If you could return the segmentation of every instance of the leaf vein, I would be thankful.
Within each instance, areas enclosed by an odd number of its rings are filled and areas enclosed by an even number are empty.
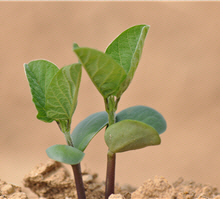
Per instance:
[[[55,100],[56,99],[63,110],[64,110],[65,114],[68,118],[69,120],[69,115],[66,110],[63,106],[60,101],[55,94],[54,90],[52,90],[52,91],[54,95]],[[64,94],[60,87],[58,83],[58,80],[56,80],[56,85],[57,83],[58,88],[62,93],[63,94]]]
[[[40,89],[41,93],[39,94],[44,95],[43,90],[41,87],[41,86],[38,81],[36,77],[34,72],[29,68],[29,69],[33,75],[34,77],[34,78],[31,76],[29,76],[34,83],[38,83],[37,84]],[[45,95],[44,97],[44,107],[42,104],[38,99],[35,98],[35,100],[37,100],[37,101],[44,111],[46,112],[45,107]],[[38,91],[36,90],[35,90],[36,92]]]

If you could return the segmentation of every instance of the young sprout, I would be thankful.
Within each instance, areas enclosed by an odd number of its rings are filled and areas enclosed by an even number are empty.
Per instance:
[[[53,145],[46,150],[47,155],[54,160],[71,165],[73,170],[76,186],[78,198],[86,198],[81,172],[80,162],[81,162],[84,156],[84,151],[91,140],[108,122],[107,112],[99,112],[91,115],[79,123],[70,136],[70,133],[72,117],[77,105],[77,99],[81,76],[81,64],[73,64],[60,69],[51,62],[44,60],[35,60],[25,65],[25,70],[29,83],[34,103],[38,112],[37,117],[38,119],[48,123],[55,121],[64,135],[68,145]]]
[[[77,56],[87,72],[90,78],[103,97],[105,105],[105,109],[108,115],[108,127],[105,132],[105,141],[108,147],[107,160],[107,168],[106,181],[105,198],[108,198],[110,194],[114,193],[115,177],[115,163],[116,153],[142,148],[151,145],[157,145],[161,142],[159,134],[166,130],[166,122],[160,113],[151,108],[144,106],[137,106],[125,109],[116,115],[116,111],[121,97],[124,92],[128,87],[133,77],[139,62],[141,55],[144,43],[149,27],[148,25],[137,25],[128,29],[119,35],[108,47],[104,53],[95,49],[84,47],[81,48],[74,44],[73,49]]]

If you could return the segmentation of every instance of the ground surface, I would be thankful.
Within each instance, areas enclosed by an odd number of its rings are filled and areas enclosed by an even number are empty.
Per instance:
[[[220,199],[220,195],[217,189],[209,185],[198,184],[193,181],[184,181],[183,178],[180,178],[175,182],[171,185],[164,177],[158,177],[156,176],[153,180],[149,179],[143,183],[140,187],[136,189],[130,186],[116,186],[115,193],[108,198],[113,199],[166,199],[164,198],[173,199],[206,199],[211,198]],[[40,164],[35,167],[32,171],[25,176],[24,181],[24,186],[28,187],[32,191],[37,195],[37,198],[61,199],[70,198],[77,198],[74,181],[69,175],[68,171],[66,169],[61,163],[50,160],[45,164]],[[104,182],[99,182],[97,179],[97,174],[93,174],[85,170],[82,172],[84,184],[86,191],[86,197],[89,199],[100,199],[104,198]],[[32,198],[32,195],[29,196],[30,192],[26,193],[22,192],[20,187],[15,186],[7,183],[0,180],[0,198],[8,198],[19,199]]]

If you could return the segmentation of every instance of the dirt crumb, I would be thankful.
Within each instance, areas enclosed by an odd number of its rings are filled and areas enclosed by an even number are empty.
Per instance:
[[[109,197],[109,199],[123,199],[124,197],[120,194],[111,194]]]
[[[16,186],[12,184],[9,184],[4,181],[0,180],[0,199],[27,199],[27,195],[23,192],[22,193],[21,187]]]
[[[138,188],[134,193],[133,191],[131,198],[134,199],[220,199],[220,196],[217,190],[217,188],[215,188],[209,185],[206,185],[198,184],[193,181],[184,181],[183,178],[180,178],[175,182],[171,186],[168,182],[164,177],[155,177],[153,181],[150,179],[143,183],[143,185]]]
[[[28,174],[24,178],[24,186],[29,188],[36,194],[41,198],[56,199],[73,199],[77,198],[76,188],[74,180],[70,176],[68,172],[62,164],[53,160],[49,160],[46,164],[42,164],[38,165]],[[86,192],[86,197],[91,199],[98,198],[103,198],[104,193],[101,187],[102,185],[96,181],[97,175],[95,174],[90,174],[85,171],[82,172],[83,177],[84,185]]]
[[[61,163],[51,160],[50,160],[45,164],[40,164],[35,167],[31,172],[24,177],[24,186],[29,188],[36,194],[40,197],[49,198],[58,198],[56,199],[65,198],[63,194],[74,197],[74,195],[68,192],[70,187],[71,188],[72,188],[72,184],[71,184],[68,172],[62,167]]]
[[[159,198],[157,199],[162,199],[166,198],[167,199],[171,199],[172,197],[173,192],[173,188],[164,177],[155,177],[154,181],[150,179],[144,182],[137,190],[132,193],[131,198],[134,199],[154,199]]]
[[[184,181],[184,179],[182,178],[180,178],[175,182],[173,184],[175,191],[175,195],[177,199],[213,199],[217,196],[219,195],[217,188],[210,186],[212,185],[204,184],[205,185],[197,183],[191,180],[192,181]]]

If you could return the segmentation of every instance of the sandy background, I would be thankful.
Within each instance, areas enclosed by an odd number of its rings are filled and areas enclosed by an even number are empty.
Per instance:
[[[143,23],[151,25],[145,44],[141,60],[132,83],[120,101],[118,111],[134,105],[147,105],[161,112],[167,121],[168,127],[167,131],[161,135],[162,145],[124,153],[117,155],[116,182],[123,184],[127,183],[138,187],[143,181],[156,175],[165,176],[171,183],[181,176],[188,180],[192,179],[197,182],[206,183],[219,187],[220,181],[220,67],[220,2],[94,2],[27,2],[0,2],[0,15],[1,29],[0,33],[1,89],[1,123],[0,146],[0,179],[22,186],[23,176],[37,164],[49,160],[44,150],[53,144],[65,144],[65,140],[55,123],[48,124],[36,119],[37,112],[31,100],[30,90],[24,72],[23,64],[35,59],[47,59],[56,64],[59,68],[78,61],[72,50],[72,43],[76,42],[81,46],[86,46],[104,51],[109,43],[119,34],[126,29],[134,25]],[[91,82],[85,71],[83,71],[78,106],[73,117],[72,128],[83,119],[92,113],[104,110],[103,99]],[[105,178],[106,156],[107,149],[103,137],[103,132],[100,132],[87,148],[85,157],[82,163],[82,168],[86,167],[100,174],[101,179]]]

